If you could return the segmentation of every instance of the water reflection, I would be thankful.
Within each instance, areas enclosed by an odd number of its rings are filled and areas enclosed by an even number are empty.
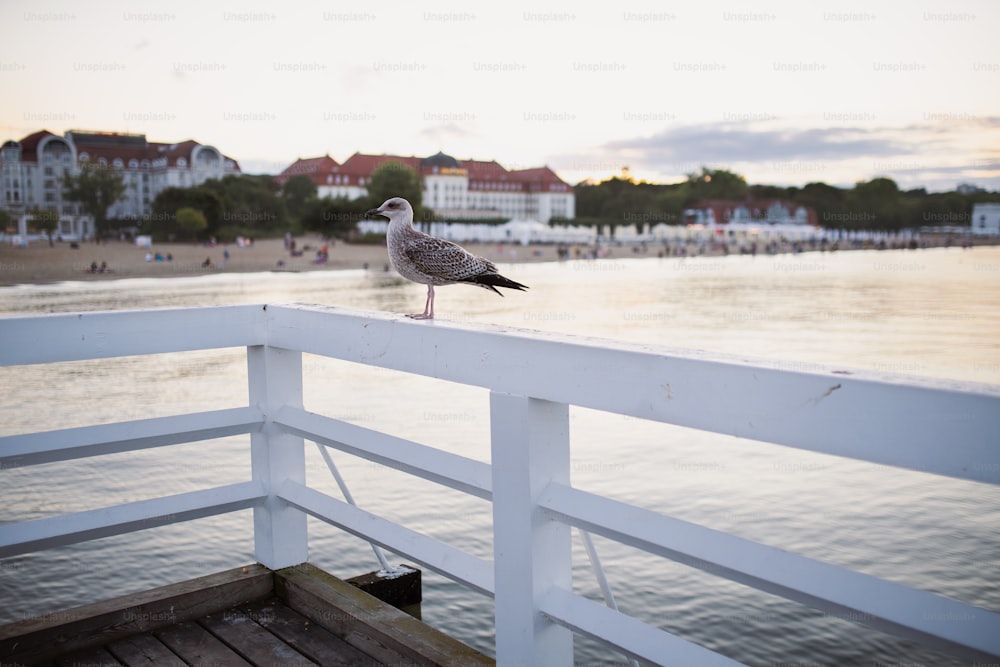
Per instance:
[[[767,257],[607,260],[503,266],[502,272],[532,288],[500,298],[476,287],[456,286],[439,289],[437,308],[441,320],[478,322],[771,359],[775,367],[808,370],[827,365],[1000,383],[1000,272],[975,268],[1000,265],[1000,250],[981,248],[974,251],[864,252]],[[1000,567],[1000,491],[985,485],[955,481],[572,408],[573,484],[652,509],[995,609],[1000,608],[1000,582],[989,574]],[[780,662],[949,664],[948,659],[857,626],[598,539],[619,603],[646,620],[753,665]],[[0,432],[8,434],[244,405],[247,360],[242,349],[0,369]],[[4,620],[233,567],[252,559],[247,512],[26,556],[0,571],[0,595],[10,602]],[[405,313],[421,309],[425,289],[375,270],[302,274],[253,274],[0,288],[0,314],[254,303],[300,302]],[[479,460],[489,461],[488,393],[484,390],[305,355],[306,408]],[[247,439],[229,438],[113,457],[1,472],[5,499],[4,520],[178,492],[239,479],[248,472]],[[361,506],[489,558],[492,552],[489,505],[340,453],[339,465]],[[484,650],[492,651],[492,604],[427,572],[423,618]],[[311,521],[311,560],[340,575],[351,576],[375,567],[366,544]],[[580,545],[573,547],[576,590],[599,597]],[[336,496],[338,492],[316,451],[308,449],[309,482]],[[580,642],[578,662],[619,659],[587,642]],[[23,595],[44,590],[44,600]]]

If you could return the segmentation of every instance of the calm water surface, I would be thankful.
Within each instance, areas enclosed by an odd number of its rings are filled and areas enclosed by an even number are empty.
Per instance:
[[[802,369],[836,366],[1000,384],[1000,248],[979,248],[715,258],[609,260],[503,266],[503,272],[533,289],[502,298],[461,285],[438,290],[438,317],[760,357],[779,367]],[[575,486],[991,609],[1000,611],[1000,490],[988,485],[947,479],[572,408],[573,478]],[[841,619],[595,538],[622,610],[748,664],[966,664]],[[0,369],[0,435],[244,405],[246,401],[246,352],[238,349]],[[242,512],[0,561],[0,623],[252,563],[252,515]],[[399,312],[420,311],[425,289],[379,272],[228,275],[0,288],[0,316],[119,309],[271,302],[300,302]],[[250,475],[248,438],[229,438],[93,459],[0,471],[3,521],[43,517],[239,481]],[[489,458],[488,392],[306,355],[306,408],[488,462]],[[334,455],[359,505],[484,557],[492,557],[489,504],[342,454]],[[490,653],[493,649],[492,602],[425,571],[424,620]],[[310,519],[310,560],[345,578],[378,567],[367,544]],[[597,600],[600,595],[581,545],[574,545],[574,587]],[[578,639],[577,664],[625,664],[621,656]],[[310,483],[339,495],[316,449],[307,449]]]

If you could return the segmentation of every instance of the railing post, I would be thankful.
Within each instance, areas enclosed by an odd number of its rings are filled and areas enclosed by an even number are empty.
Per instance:
[[[308,558],[308,544],[306,514],[276,498],[275,493],[284,481],[289,480],[305,483],[304,441],[302,437],[279,431],[272,423],[272,416],[283,405],[303,407],[302,372],[302,356],[300,352],[268,346],[251,346],[247,348],[249,395],[250,404],[259,408],[264,415],[265,423],[260,432],[251,434],[251,462],[253,479],[264,483],[268,496],[264,503],[254,508],[255,559],[273,570],[306,562]]]
[[[569,484],[569,426],[567,405],[543,400],[495,393],[491,394],[491,418],[496,648],[498,664],[502,666],[549,667],[570,666],[573,662],[572,632],[541,615],[538,603],[543,594],[552,586],[571,590],[571,536],[569,526],[545,518],[538,513],[537,498],[550,482]]]

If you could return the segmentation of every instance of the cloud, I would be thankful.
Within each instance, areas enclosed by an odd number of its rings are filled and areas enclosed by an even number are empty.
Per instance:
[[[722,122],[674,127],[649,137],[639,137],[612,141],[605,144],[601,149],[611,152],[620,152],[629,155],[633,165],[654,168],[666,164],[732,164],[736,163],[815,160],[824,161],[863,157],[881,157],[900,154],[908,149],[906,143],[876,130],[837,127],[804,129],[767,127],[759,129],[745,123]]]
[[[426,127],[420,130],[420,134],[434,139],[462,138],[474,136],[474,133],[470,132],[467,126],[453,122],[447,122]]]
[[[819,180],[849,184],[878,175],[890,175],[909,187],[951,188],[957,180],[980,182],[995,188],[1000,174],[995,170],[998,154],[985,148],[1000,129],[1000,116],[942,113],[927,115],[922,121],[901,126],[862,127],[854,126],[805,127],[780,124],[774,121],[725,121],[671,126],[650,135],[614,139],[579,152],[551,155],[547,161],[573,180],[618,173],[625,164],[640,178],[669,183],[704,166],[732,169],[746,175],[751,181],[796,184]]]

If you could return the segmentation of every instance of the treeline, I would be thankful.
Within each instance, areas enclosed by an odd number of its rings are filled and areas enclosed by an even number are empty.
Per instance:
[[[830,228],[894,230],[937,225],[969,226],[973,203],[998,200],[998,193],[929,193],[924,189],[901,191],[892,179],[877,178],[844,190],[818,181],[798,188],[748,184],[742,176],[726,170],[702,169],[700,173],[690,174],[685,181],[673,184],[656,184],[615,177],[596,184],[582,183],[575,186],[576,216],[572,224],[623,225],[686,224],[685,213],[703,199],[777,199],[814,208],[819,225]],[[434,219],[434,212],[421,205],[422,191],[419,175],[404,165],[390,162],[379,166],[367,183],[368,196],[357,199],[318,197],[316,185],[306,176],[293,176],[280,188],[271,176],[232,175],[189,188],[169,188],[161,191],[152,204],[150,215],[130,222],[143,234],[150,234],[158,240],[231,240],[237,236],[263,237],[314,232],[346,239],[357,239],[356,223],[363,218],[365,212],[392,196],[406,197],[415,207],[417,221]]]
[[[356,223],[363,218],[366,211],[379,205],[390,196],[404,196],[414,205],[418,220],[428,219],[432,212],[421,207],[421,188],[419,174],[401,164],[387,163],[379,167],[368,180],[368,196],[357,199],[318,197],[316,185],[308,176],[293,176],[281,187],[269,176],[231,175],[190,188],[168,188],[160,192],[152,203],[150,215],[133,221],[140,233],[152,235],[156,240],[192,241],[213,238],[228,242],[238,236],[260,237],[279,236],[289,231],[296,235],[309,231],[350,240],[357,237]]]
[[[685,182],[673,184],[655,184],[620,178],[612,178],[597,184],[581,183],[575,187],[577,224],[623,225],[634,224],[686,224],[684,213],[702,199],[777,199],[814,208],[820,226],[831,228],[893,230],[933,225],[969,226],[973,203],[998,200],[998,193],[929,193],[924,189],[902,191],[892,179],[878,178],[856,184],[853,188],[844,189],[817,182],[800,187],[784,187],[747,184],[743,177],[730,171],[702,169],[700,173],[690,174]]]
[[[351,229],[362,213],[354,211],[354,207],[345,206],[338,208],[335,215],[316,207],[312,197],[296,188],[279,188],[271,176],[230,175],[220,179],[209,180],[195,187],[183,188],[174,187],[165,189],[159,193],[151,205],[151,214],[136,221],[140,233],[149,234],[159,241],[193,241],[214,238],[220,241],[230,241],[239,236],[250,237],[280,236],[289,231],[297,234],[311,227],[310,215],[321,217],[325,214],[340,225],[329,225],[330,232],[336,228]],[[200,214],[201,222],[193,222],[192,214]],[[306,177],[312,191],[315,196],[315,185]]]

